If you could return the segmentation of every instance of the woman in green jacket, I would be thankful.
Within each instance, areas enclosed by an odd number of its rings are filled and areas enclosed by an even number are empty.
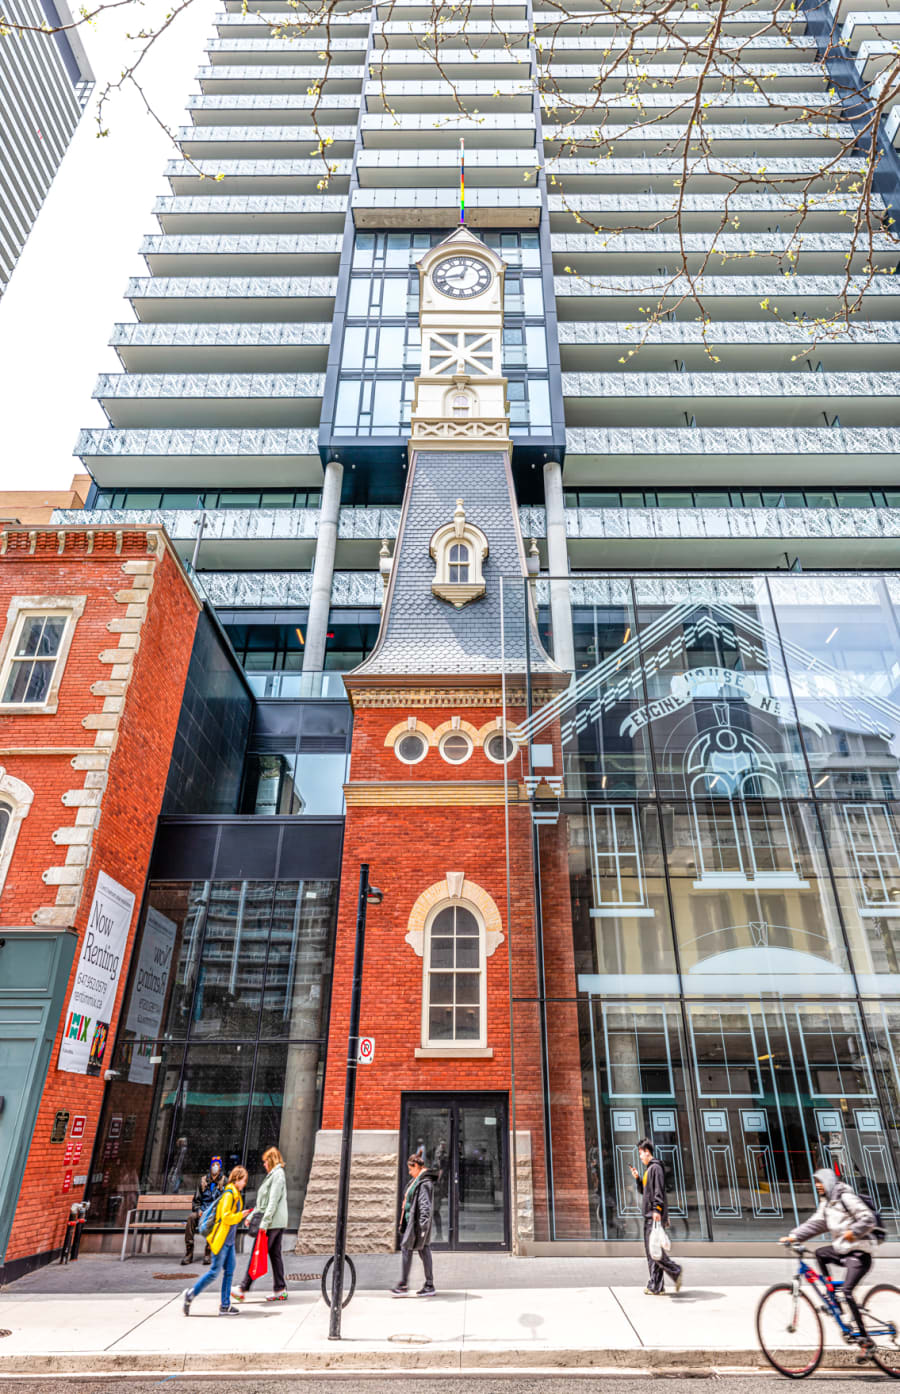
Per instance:
[[[288,1222],[286,1180],[283,1156],[274,1145],[264,1153],[262,1159],[267,1174],[257,1194],[255,1208],[247,1221],[248,1226],[255,1214],[262,1214],[259,1229],[267,1234],[269,1259],[273,1284],[273,1294],[267,1298],[267,1302],[283,1302],[287,1300],[283,1260],[281,1251],[282,1237]],[[243,1302],[252,1284],[249,1268],[234,1296],[238,1302]]]

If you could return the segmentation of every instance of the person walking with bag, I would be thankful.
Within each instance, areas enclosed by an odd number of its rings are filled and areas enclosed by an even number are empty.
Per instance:
[[[242,1207],[242,1194],[248,1178],[248,1172],[243,1166],[236,1166],[229,1175],[228,1182],[216,1206],[213,1226],[209,1234],[209,1244],[214,1256],[211,1266],[192,1288],[186,1290],[183,1295],[183,1311],[186,1316],[190,1315],[191,1303],[201,1291],[221,1275],[221,1297],[219,1315],[239,1314],[239,1308],[231,1304],[231,1287],[235,1264],[235,1228],[250,1212]]]
[[[674,1280],[676,1293],[680,1290],[683,1279],[683,1269],[672,1260],[668,1251],[669,1242],[666,1230],[669,1218],[665,1184],[665,1170],[662,1163],[655,1158],[653,1143],[645,1138],[637,1145],[643,1172],[632,1166],[630,1169],[641,1195],[644,1226],[644,1243],[649,1272],[648,1284],[643,1290],[646,1295],[662,1295],[664,1291],[664,1274],[668,1273]]]
[[[400,1297],[408,1295],[408,1280],[413,1252],[417,1249],[422,1260],[425,1276],[424,1286],[418,1291],[417,1296],[429,1297],[435,1295],[432,1258],[430,1244],[433,1216],[433,1193],[434,1173],[427,1168],[417,1152],[410,1156],[407,1164],[410,1180],[404,1195],[399,1229],[402,1260],[401,1279],[392,1290],[392,1295]]]
[[[255,1278],[265,1272],[264,1265],[257,1269],[263,1248],[267,1246],[267,1257],[272,1269],[273,1293],[265,1300],[269,1302],[285,1302],[287,1298],[283,1259],[281,1249],[283,1234],[288,1222],[285,1162],[278,1148],[272,1146],[264,1152],[262,1159],[267,1174],[257,1194],[255,1206],[247,1221],[248,1226],[252,1227],[255,1217],[260,1215],[259,1232],[247,1270],[238,1290],[233,1295],[238,1302],[243,1302]]]

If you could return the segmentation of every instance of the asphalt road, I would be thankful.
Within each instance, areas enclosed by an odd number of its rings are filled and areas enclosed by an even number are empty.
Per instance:
[[[481,1369],[466,1377],[429,1371],[403,1377],[389,1376],[360,1379],[354,1372],[266,1378],[250,1374],[243,1378],[176,1376],[154,1380],[95,1377],[38,1380],[0,1377],[0,1386],[18,1394],[71,1394],[73,1388],[103,1394],[165,1394],[166,1387],[175,1394],[212,1394],[211,1386],[217,1394],[334,1394],[350,1385],[354,1394],[602,1394],[635,1394],[639,1385],[652,1384],[663,1394],[697,1394],[698,1386],[711,1385],[720,1394],[787,1394],[788,1381],[762,1373],[745,1373],[723,1376],[707,1375],[700,1371],[689,1377],[650,1371],[628,1376],[616,1374],[601,1376],[582,1371],[533,1377],[517,1373],[489,1375]],[[809,1388],[822,1384],[833,1394],[851,1389],[863,1394],[875,1385],[892,1386],[894,1382],[875,1371],[816,1373]]]

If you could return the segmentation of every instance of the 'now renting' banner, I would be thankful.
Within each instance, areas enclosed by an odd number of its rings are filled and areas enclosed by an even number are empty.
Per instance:
[[[67,1072],[96,1075],[101,1072],[135,899],[134,895],[101,871],[98,877],[65,1020],[57,1068]]]

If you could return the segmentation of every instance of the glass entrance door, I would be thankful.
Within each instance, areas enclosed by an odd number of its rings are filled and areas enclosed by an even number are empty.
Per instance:
[[[432,1243],[435,1248],[468,1249],[507,1249],[509,1244],[507,1097],[493,1094],[427,1095],[406,1095],[403,1101],[401,1175],[401,1192],[406,1183],[406,1158],[415,1152],[435,1174]]]

